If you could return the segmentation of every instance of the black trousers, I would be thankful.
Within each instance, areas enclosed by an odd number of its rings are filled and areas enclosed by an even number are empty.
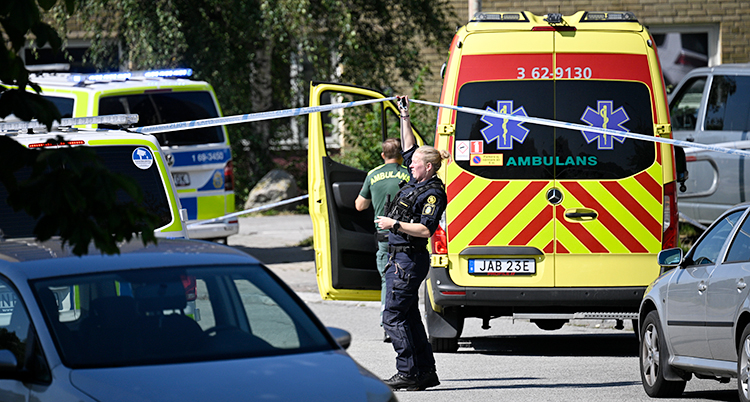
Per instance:
[[[393,347],[397,354],[396,367],[399,373],[408,377],[414,377],[434,369],[435,363],[433,352],[419,313],[419,287],[428,274],[430,262],[428,253],[414,253],[396,252],[390,256],[389,264],[386,269],[386,292],[385,309],[383,313],[383,325],[386,332],[391,338]]]

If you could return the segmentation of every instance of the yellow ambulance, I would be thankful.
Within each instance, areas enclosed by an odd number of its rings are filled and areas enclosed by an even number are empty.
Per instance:
[[[465,317],[478,317],[488,329],[490,319],[505,316],[531,320],[544,330],[556,330],[572,319],[615,319],[620,328],[624,320],[637,320],[638,306],[646,286],[661,273],[655,255],[664,248],[676,247],[678,236],[674,149],[669,145],[589,131],[588,127],[671,138],[667,101],[655,45],[646,28],[630,12],[580,12],[567,16],[552,14],[538,16],[528,12],[481,13],[454,35],[445,69],[440,104],[520,117],[531,117],[575,124],[575,129],[439,108],[434,146],[451,152],[452,158],[438,173],[446,184],[448,204],[441,226],[431,240],[431,268],[425,288],[426,322],[430,340],[436,352],[457,351]],[[338,209],[339,219],[328,221],[329,229],[316,230],[314,238],[329,237],[330,249],[315,247],[319,278],[329,271],[344,277],[322,284],[321,295],[328,298],[365,297],[367,289],[375,289],[374,284],[356,281],[370,274],[365,255],[347,253],[355,239],[336,225],[359,231],[349,206],[349,189],[362,174],[345,173],[343,168],[323,158],[321,169],[311,165],[320,161],[311,159],[310,203],[313,216]],[[328,180],[325,194],[314,186],[318,175]],[[310,143],[314,145],[315,121],[311,117]],[[342,265],[350,264],[351,275],[342,276]]]
[[[53,72],[38,72],[30,78],[42,88],[42,95],[56,105],[63,118],[131,113],[139,115],[138,127],[220,117],[221,110],[212,86],[204,81],[191,80],[192,69],[177,69],[84,74]],[[230,143],[224,126],[218,126],[154,134],[161,146],[168,163],[183,208],[188,211],[188,237],[198,239],[225,239],[239,231],[238,218],[233,218],[210,224],[192,225],[200,221],[221,217],[235,211],[234,176]]]

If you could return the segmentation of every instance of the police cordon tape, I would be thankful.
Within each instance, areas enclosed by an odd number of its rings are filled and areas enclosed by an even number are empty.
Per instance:
[[[618,137],[662,143],[694,149],[720,152],[724,153],[750,157],[750,151],[745,151],[738,149],[671,139],[657,136],[634,133],[547,119],[524,116],[517,116],[501,113],[495,111],[443,104],[414,99],[409,99],[412,103],[454,110],[460,112],[481,115],[533,124],[549,126],[572,130],[591,132]],[[154,134],[163,132],[242,123],[298,116],[378,103],[397,99],[394,96],[386,98],[373,99],[319,106],[296,108],[231,116],[165,124],[139,127],[130,130],[141,133]],[[218,218],[192,223],[187,228],[205,224],[219,222],[233,217],[256,212],[299,201],[308,197],[308,194],[298,197],[251,209],[237,212]]]
[[[299,116],[308,114],[377,103],[396,99],[396,97],[388,97],[390,98],[373,99],[320,106],[287,109],[274,111],[263,112],[207,119],[189,121],[139,127],[130,130],[136,132],[150,134],[161,133],[169,131],[184,130],[224,125],[244,123],[258,121]]]
[[[306,194],[304,195],[273,203],[264,205],[246,210],[241,211],[208,220],[193,223],[187,226],[187,228],[195,227],[200,225],[219,222],[235,217],[246,214],[258,212],[289,204],[297,202],[308,198],[310,196]]]
[[[619,137],[663,143],[688,148],[694,148],[750,157],[750,152],[738,149],[671,139],[654,136],[583,125],[579,124],[526,116],[517,116],[486,110],[437,103],[413,99],[409,100],[413,103],[454,110],[460,112],[481,115],[533,124],[591,132]],[[386,98],[374,99],[319,106],[287,109],[281,110],[231,116],[164,124],[140,127],[130,130],[135,132],[151,134],[173,131],[242,123],[298,116],[383,102],[396,99],[396,97],[388,97]]]

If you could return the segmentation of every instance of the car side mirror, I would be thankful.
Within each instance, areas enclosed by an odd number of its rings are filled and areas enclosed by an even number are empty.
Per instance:
[[[13,378],[17,375],[18,367],[18,362],[14,354],[9,350],[5,349],[0,351],[0,378]]]
[[[686,192],[687,188],[685,182],[688,178],[688,172],[686,164],[686,158],[684,150],[682,147],[675,146],[674,149],[675,155],[675,159],[676,181],[681,184],[679,188],[680,192]]]
[[[683,253],[682,249],[678,248],[673,248],[660,251],[657,256],[658,264],[663,268],[667,269],[671,269],[679,266],[683,259]]]
[[[339,345],[344,349],[348,349],[351,343],[351,334],[347,331],[339,328],[331,327],[327,327],[327,329]]]

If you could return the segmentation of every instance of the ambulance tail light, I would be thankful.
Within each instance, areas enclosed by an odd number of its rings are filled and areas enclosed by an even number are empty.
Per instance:
[[[224,168],[225,191],[229,191],[234,189],[234,181],[233,164],[231,160],[226,163],[226,164]]]
[[[432,250],[432,254],[448,254],[447,245],[447,237],[445,229],[445,214],[444,212],[437,229],[433,235],[431,239]]]
[[[663,212],[663,226],[662,249],[666,249],[678,247],[679,226],[678,218],[676,182],[671,182],[664,185]]]

